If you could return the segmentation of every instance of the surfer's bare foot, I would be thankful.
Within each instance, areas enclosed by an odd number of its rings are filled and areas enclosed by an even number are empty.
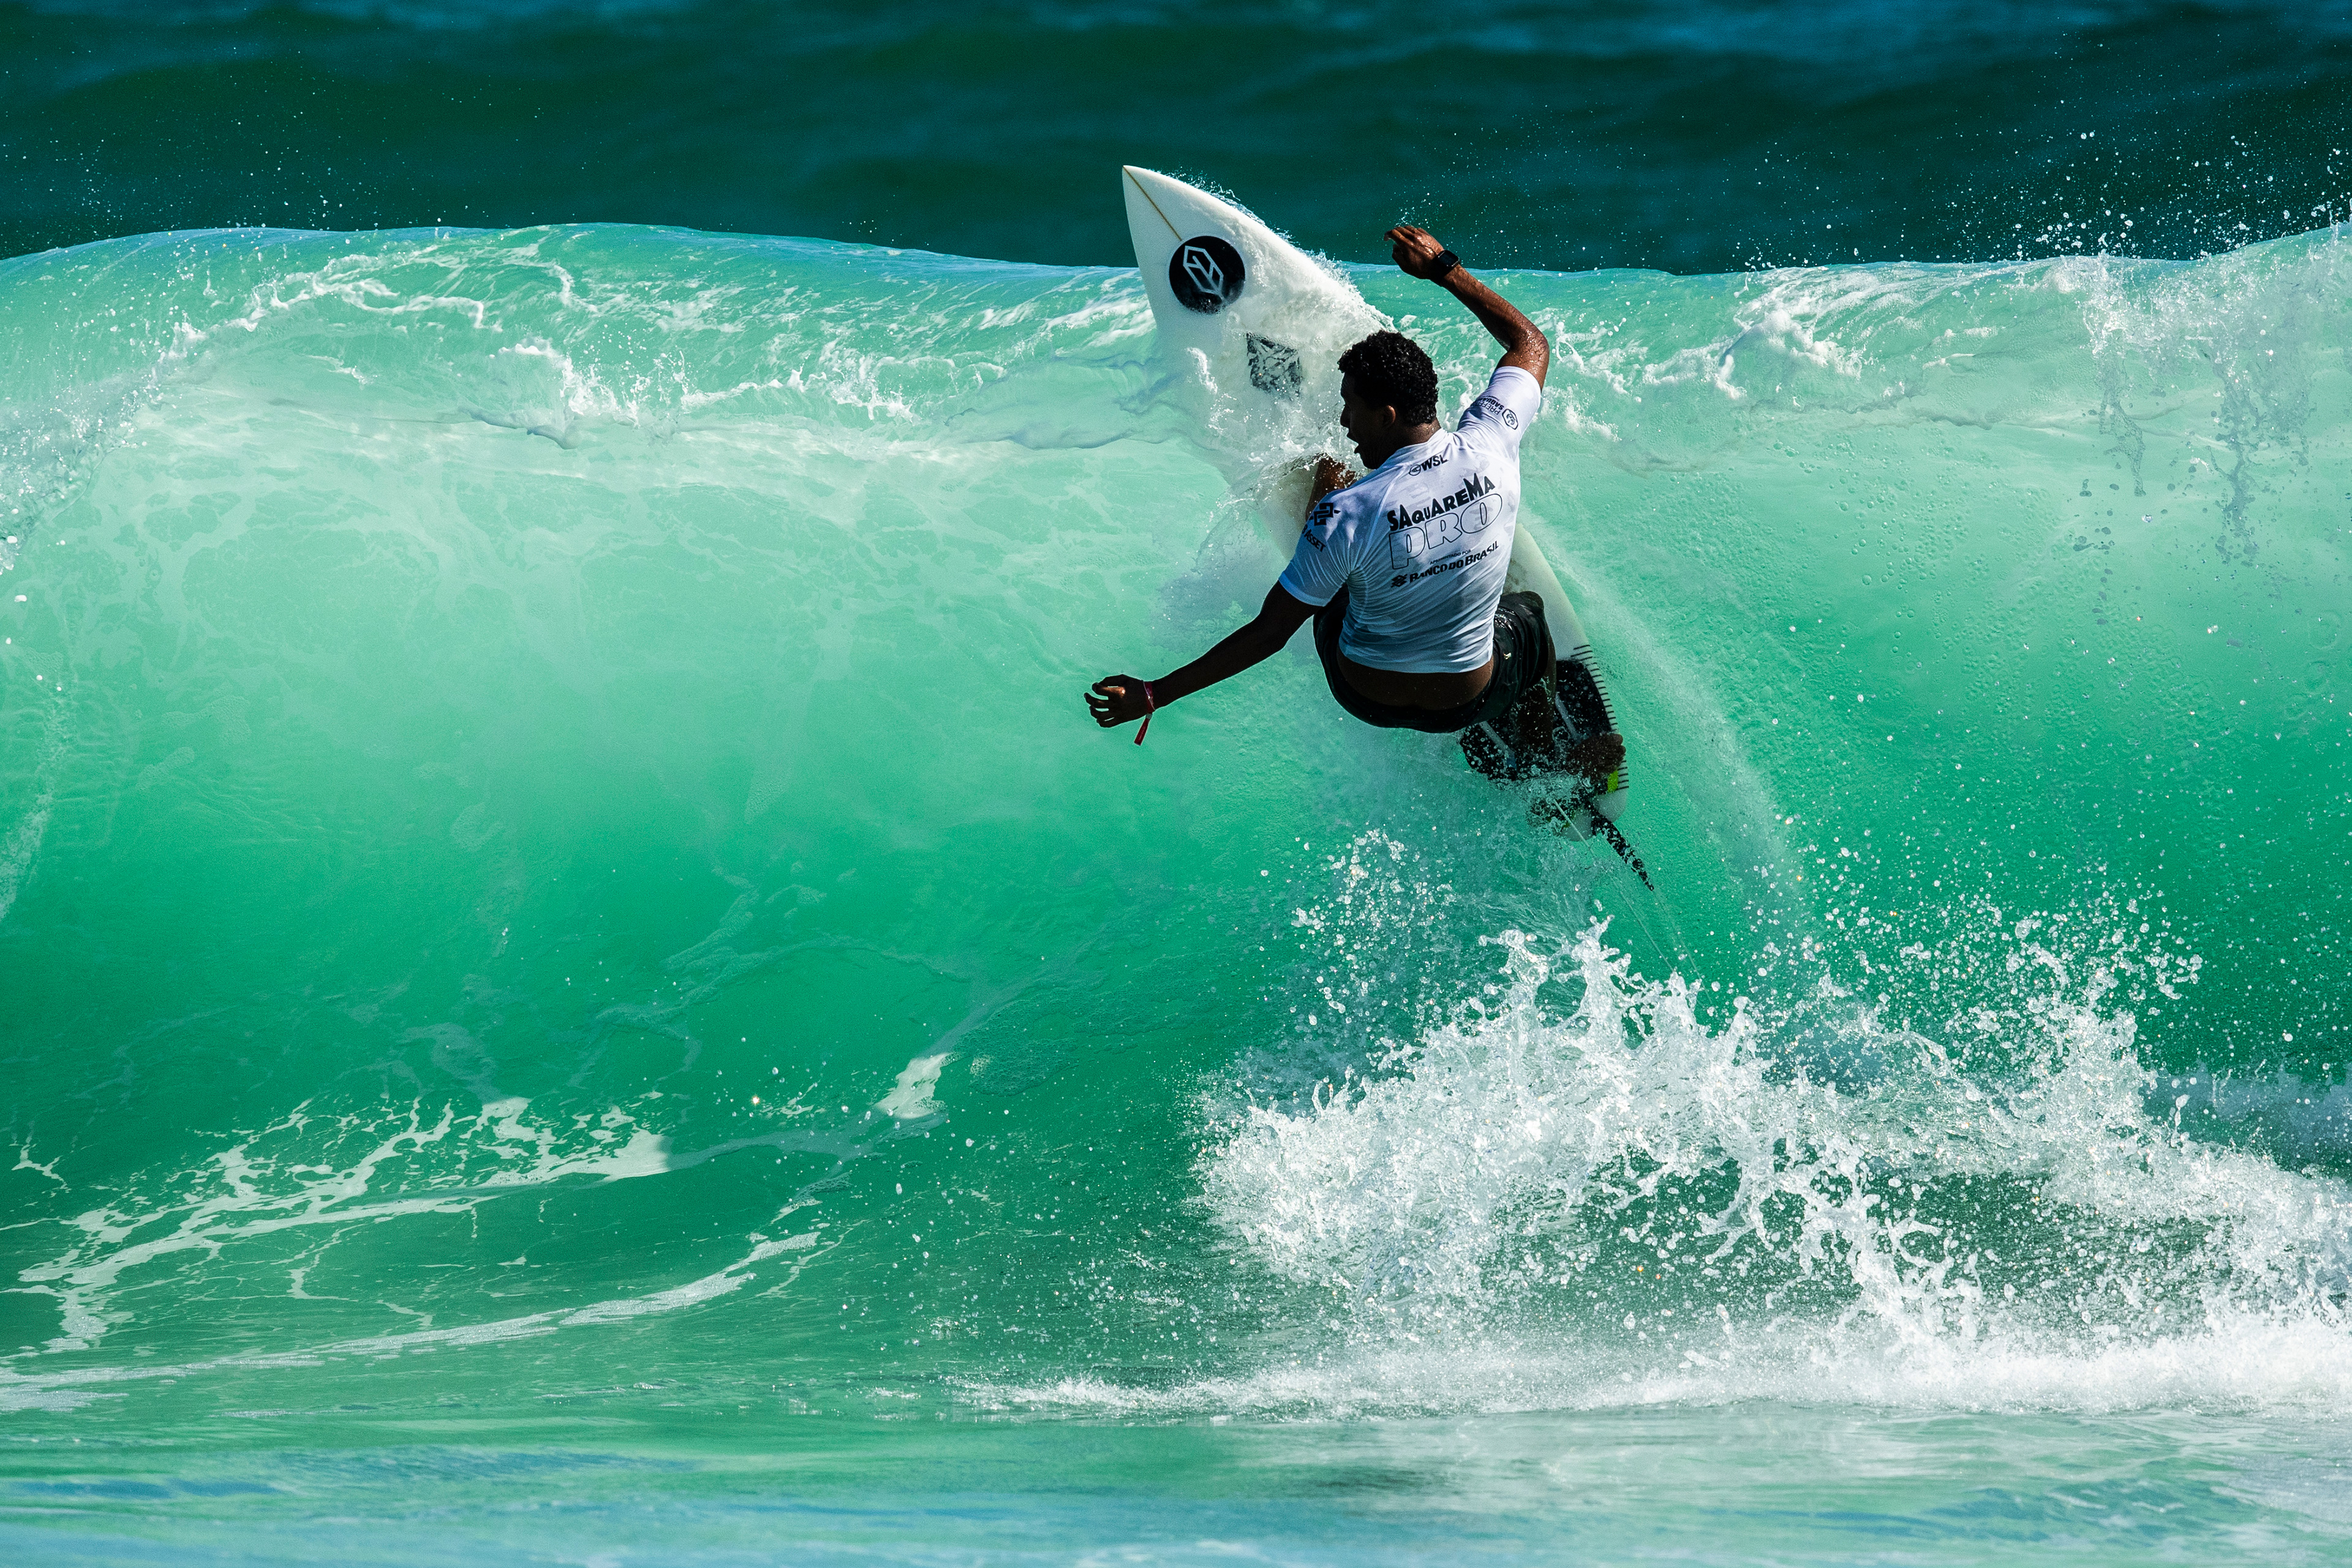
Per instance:
[[[1613,731],[1588,739],[1568,749],[1561,759],[1560,769],[1597,781],[1621,770],[1624,761],[1624,747],[1622,735]]]

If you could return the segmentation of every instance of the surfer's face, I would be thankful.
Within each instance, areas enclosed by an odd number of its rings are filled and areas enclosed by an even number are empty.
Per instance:
[[[1399,418],[1394,406],[1370,404],[1365,401],[1354,375],[1343,375],[1340,424],[1368,470],[1384,461],[1402,444],[1399,439]]]

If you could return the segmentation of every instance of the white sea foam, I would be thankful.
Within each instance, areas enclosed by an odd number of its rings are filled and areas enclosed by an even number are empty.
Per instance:
[[[1156,1386],[1081,1375],[1036,1384],[977,1380],[961,1386],[963,1401],[985,1411],[1159,1418],[1231,1415],[1278,1419],[1334,1420],[1658,1405],[1716,1405],[1759,1400],[1926,1411],[2111,1414],[2156,1409],[2334,1414],[2352,1396],[2352,1337],[2338,1324],[2252,1318],[2218,1321],[2179,1335],[2087,1348],[1990,1339],[1929,1347],[1894,1345],[1859,1334],[1692,1335],[1688,1342],[1519,1337],[1439,1346],[1351,1344],[1306,1355],[1271,1353],[1258,1369]]]
[[[98,1400],[122,1396],[118,1386],[212,1373],[317,1365],[335,1361],[385,1358],[532,1338],[572,1328],[603,1325],[691,1308],[729,1294],[755,1279],[755,1268],[781,1256],[791,1258],[779,1285],[789,1285],[807,1264],[825,1250],[819,1232],[810,1231],[777,1239],[754,1235],[748,1251],[723,1267],[693,1280],[658,1291],[488,1321],[350,1339],[280,1352],[221,1357],[193,1363],[136,1364],[26,1373],[0,1365],[0,1413],[23,1410],[71,1411]]]
[[[315,1115],[308,1105],[213,1153],[204,1168],[152,1186],[174,1197],[146,1203],[115,1201],[74,1215],[65,1251],[18,1271],[18,1291],[54,1299],[60,1329],[43,1347],[50,1352],[88,1351],[131,1314],[118,1298],[159,1266],[200,1264],[233,1247],[282,1233],[319,1229],[330,1237],[353,1226],[415,1215],[463,1214],[496,1199],[573,1183],[634,1180],[692,1167],[750,1146],[849,1152],[857,1147],[854,1138],[796,1125],[801,1107],[779,1106],[772,1129],[709,1147],[680,1150],[618,1107],[551,1126],[530,1116],[528,1100],[509,1097],[464,1116],[446,1104],[430,1117],[416,1104],[373,1122],[352,1115]],[[355,1141],[358,1152],[341,1162],[321,1161],[320,1139]],[[289,1294],[301,1294],[299,1268]]]
[[[2006,932],[2008,1006],[1959,1006],[1936,1035],[1895,1024],[1821,972],[1804,1007],[1769,1012],[1749,997],[1684,980],[1640,981],[1596,924],[1557,952],[1505,931],[1495,994],[1307,1096],[1263,1094],[1222,1120],[1198,1166],[1209,1209],[1271,1274],[1334,1304],[1341,1334],[1332,1364],[1303,1371],[1333,1398],[1360,1358],[1444,1353],[1529,1335],[1549,1399],[1593,1379],[1790,1396],[1816,1383],[1893,1400],[2089,1403],[2131,1399],[2329,1396],[2351,1384],[2352,1191],[2334,1177],[2287,1171],[2262,1154],[2190,1136],[2176,1098],[2137,1058],[2135,1016],[2114,1005],[2118,986],[2137,983],[2174,995],[2196,966],[2116,926],[2088,928],[2079,953],[2031,918]],[[1233,1398],[1280,1401],[1283,1373]]]

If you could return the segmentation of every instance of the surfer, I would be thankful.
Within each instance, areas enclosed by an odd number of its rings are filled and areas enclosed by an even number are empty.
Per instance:
[[[1342,426],[1365,468],[1359,477],[1332,457],[1318,458],[1302,532],[1292,560],[1253,619],[1193,661],[1153,681],[1118,673],[1095,682],[1086,700],[1101,727],[1149,720],[1155,710],[1255,666],[1280,649],[1309,618],[1333,698],[1351,715],[1373,726],[1457,734],[1472,765],[1489,777],[1516,778],[1536,772],[1575,774],[1597,783],[1623,765],[1622,738],[1589,723],[1581,739],[1561,707],[1561,670],[1538,595],[1504,592],[1520,494],[1518,445],[1538,414],[1550,353],[1545,334],[1423,228],[1401,225],[1387,233],[1400,269],[1448,289],[1506,348],[1488,385],[1450,432],[1437,421],[1437,375],[1426,353],[1402,333],[1377,331],[1341,354]]]

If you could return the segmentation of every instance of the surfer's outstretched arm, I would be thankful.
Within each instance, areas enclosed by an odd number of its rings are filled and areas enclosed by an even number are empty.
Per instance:
[[[1527,317],[1454,259],[1441,270],[1438,266],[1441,258],[1453,257],[1431,233],[1413,226],[1401,225],[1387,232],[1397,265],[1408,275],[1435,282],[1459,299],[1507,350],[1500,363],[1528,371],[1541,386],[1548,371],[1549,349],[1547,338]]]
[[[1146,717],[1155,710],[1253,667],[1279,650],[1316,610],[1277,584],[1269,592],[1256,617],[1224,638],[1200,658],[1159,679],[1146,682],[1126,674],[1108,676],[1095,683],[1086,699],[1097,723],[1107,729]]]

